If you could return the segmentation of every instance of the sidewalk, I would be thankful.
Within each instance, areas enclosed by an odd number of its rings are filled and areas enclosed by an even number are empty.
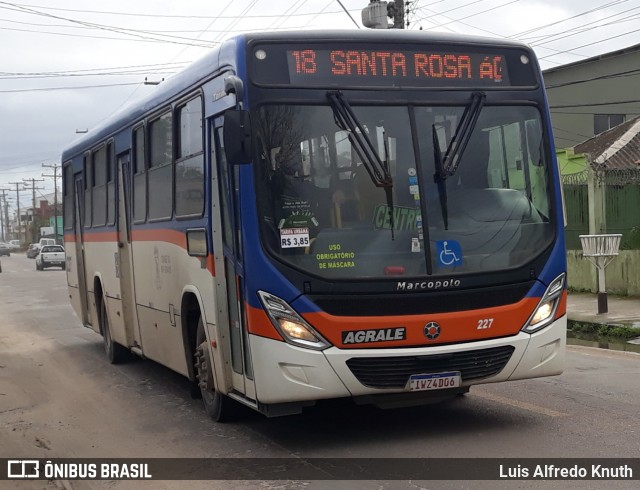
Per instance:
[[[597,294],[581,293],[569,293],[567,304],[567,316],[569,320],[593,323],[598,324],[623,324],[636,327],[640,327],[640,298],[615,296],[611,295],[608,296],[608,313],[598,314]]]

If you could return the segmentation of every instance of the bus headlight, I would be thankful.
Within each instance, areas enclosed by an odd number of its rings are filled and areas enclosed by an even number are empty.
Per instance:
[[[541,329],[550,324],[553,320],[564,289],[565,275],[564,273],[559,276],[550,284],[538,305],[522,330],[528,333],[532,333]]]
[[[301,317],[296,311],[283,300],[278,297],[263,291],[258,291],[258,295],[267,314],[273,324],[287,342],[297,346],[318,350],[323,350],[331,345]]]

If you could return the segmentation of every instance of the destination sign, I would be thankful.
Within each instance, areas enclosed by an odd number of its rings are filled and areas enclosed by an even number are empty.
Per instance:
[[[456,84],[483,85],[508,84],[508,73],[505,68],[505,56],[493,54],[486,55],[464,53],[362,50],[322,50],[306,49],[287,51],[290,79],[292,83],[305,82],[313,82],[318,79],[325,81],[336,79],[360,79],[364,81],[375,79],[389,83],[408,81],[430,84]]]
[[[379,46],[342,46],[330,49],[325,46],[312,44],[308,46],[285,47],[276,45],[261,47],[255,50],[254,77],[257,84],[324,87],[362,86],[469,88],[473,87],[488,88],[501,88],[515,86],[534,86],[538,84],[529,56],[524,50],[493,47],[463,46],[451,46],[450,50],[440,45],[434,45],[434,49],[416,47],[387,49]]]

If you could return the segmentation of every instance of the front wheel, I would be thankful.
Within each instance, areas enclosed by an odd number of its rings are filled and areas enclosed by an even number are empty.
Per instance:
[[[231,421],[234,417],[234,401],[225,395],[216,391],[213,375],[213,370],[211,365],[204,325],[201,316],[198,323],[196,339],[195,366],[196,377],[200,390],[205,411],[211,419],[217,422],[226,422]]]
[[[104,301],[102,301],[100,311],[100,323],[102,330],[104,348],[108,359],[111,364],[117,364],[125,360],[128,355],[127,349],[114,341],[111,336],[107,312],[106,309],[106,305]]]

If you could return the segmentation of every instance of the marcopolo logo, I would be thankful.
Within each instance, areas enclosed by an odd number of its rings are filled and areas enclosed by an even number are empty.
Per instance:
[[[7,460],[7,479],[36,479],[40,477],[39,464],[39,460]]]
[[[406,338],[406,327],[397,327],[399,328],[375,329],[366,330],[346,331],[342,332],[342,344],[348,344],[366,343],[405,340]]]
[[[458,287],[462,284],[460,280],[452,279],[445,279],[447,280],[425,281],[419,281],[415,282],[405,281],[398,281],[396,291],[432,290],[434,289]]]

